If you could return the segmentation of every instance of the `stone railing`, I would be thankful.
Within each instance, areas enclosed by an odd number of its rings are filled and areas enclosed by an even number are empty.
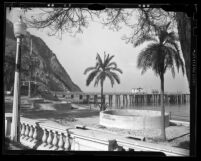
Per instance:
[[[35,148],[34,147],[36,144],[38,140],[38,130],[37,123],[31,120],[23,118],[22,120],[21,118],[20,127],[21,131],[20,132],[20,141],[22,144],[31,148]]]
[[[109,140],[104,140],[106,141],[96,139],[86,135],[82,135],[83,131],[84,130],[78,129],[73,129],[69,127],[56,124],[43,121],[41,121],[20,117],[20,143],[27,147],[31,148],[29,149],[42,150],[66,151],[75,150],[89,150],[108,151],[108,149],[110,142]],[[9,138],[11,132],[12,114],[6,112],[5,117],[5,136]]]
[[[41,123],[40,126],[43,132],[42,131],[42,136],[41,145],[36,149],[39,150],[67,150],[67,151],[71,149],[71,144],[72,140],[69,134],[68,129],[65,128],[67,127],[60,128],[55,126],[51,126],[50,124],[45,123]]]
[[[39,150],[68,151],[127,151],[151,151],[162,152],[166,155],[171,156],[189,156],[189,150],[158,145],[151,143],[147,143],[142,141],[130,139],[117,135],[103,131],[94,129],[86,128],[72,128],[65,126],[60,125],[46,120],[37,120],[20,117],[20,143],[31,149]],[[5,136],[8,137],[10,136],[11,127],[12,119],[12,115],[9,113],[5,113]]]

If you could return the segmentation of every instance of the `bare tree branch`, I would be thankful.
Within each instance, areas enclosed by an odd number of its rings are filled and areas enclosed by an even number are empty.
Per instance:
[[[72,33],[82,33],[84,28],[88,26],[89,21],[93,20],[93,18],[98,16],[98,10],[97,12],[88,10],[89,9],[83,8],[72,8],[68,7],[70,8],[58,8],[44,9],[40,9],[40,13],[32,15],[32,16],[28,18],[24,18],[29,27],[40,29],[49,28],[50,30],[48,34],[52,36],[58,34],[60,31],[61,35],[65,32]]]

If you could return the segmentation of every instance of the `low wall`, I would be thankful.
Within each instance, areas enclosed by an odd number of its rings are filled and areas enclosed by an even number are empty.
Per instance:
[[[21,116],[20,121],[21,128],[20,129],[20,142],[24,145],[36,150],[69,151],[129,151],[152,151],[161,152],[168,156],[189,156],[189,150],[161,145],[156,144],[152,143],[148,143],[127,138],[113,134],[97,131],[94,128],[93,130],[87,129],[82,129],[72,128],[65,126],[40,120],[35,120],[22,117]],[[8,137],[10,136],[10,129],[12,121],[12,114],[8,112],[5,116],[5,125],[6,123],[5,132],[6,130],[5,136]]]
[[[107,127],[112,127],[126,129],[140,130],[141,129],[159,129],[161,126],[161,112],[159,111],[141,110],[107,110],[109,111],[104,111],[100,112],[100,124]],[[167,113],[165,113],[165,127],[168,127],[169,125],[169,114]]]

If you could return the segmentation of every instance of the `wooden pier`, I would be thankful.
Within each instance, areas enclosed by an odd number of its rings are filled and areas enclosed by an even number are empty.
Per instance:
[[[118,106],[133,106],[137,104],[143,104],[141,105],[152,104],[160,104],[160,98],[161,100],[160,94],[141,94],[125,93],[121,92],[123,93],[104,93],[104,102],[108,104],[110,106],[114,105],[114,104]],[[77,103],[91,103],[96,104],[100,103],[101,99],[101,97],[100,93],[90,92],[85,93],[83,92],[54,92],[52,91],[53,94],[59,98],[69,100],[72,102]],[[182,104],[189,103],[190,101],[190,94],[173,93],[171,94],[164,94],[164,102],[167,104]]]

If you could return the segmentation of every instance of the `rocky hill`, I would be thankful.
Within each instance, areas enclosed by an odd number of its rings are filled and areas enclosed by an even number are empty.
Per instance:
[[[27,81],[25,80],[29,80],[30,74],[30,70],[32,74],[31,79],[40,83],[45,88],[52,91],[81,91],[81,89],[73,82],[68,74],[62,66],[58,60],[56,56],[49,48],[41,38],[35,36],[28,33],[28,35],[23,39],[21,51],[22,51],[21,66],[22,70],[21,79]],[[14,36],[13,29],[13,25],[8,19],[6,22],[6,36],[5,45],[4,68],[4,86],[5,90],[10,90],[13,88],[14,76],[14,68],[16,49],[16,40]],[[31,41],[32,39],[32,53],[30,57],[30,55]]]

